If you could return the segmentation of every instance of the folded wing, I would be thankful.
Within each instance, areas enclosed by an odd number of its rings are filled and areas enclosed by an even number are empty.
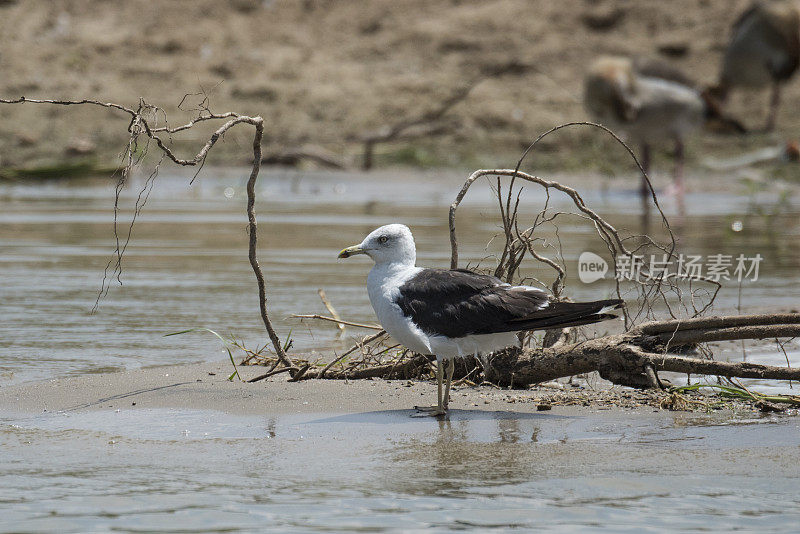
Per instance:
[[[464,270],[424,269],[401,286],[396,301],[402,312],[428,335],[440,335],[456,338],[472,335],[566,327],[588,324],[616,317],[605,312],[622,306],[621,300],[608,300],[581,303],[551,302],[549,294],[540,289],[527,286],[512,286],[495,277]]]

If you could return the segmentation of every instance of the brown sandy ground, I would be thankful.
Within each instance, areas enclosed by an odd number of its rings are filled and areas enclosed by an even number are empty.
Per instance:
[[[230,362],[218,362],[156,367],[112,373],[92,374],[0,387],[0,410],[15,413],[29,413],[135,407],[146,408],[210,409],[236,414],[355,413],[382,410],[411,410],[415,405],[432,403],[436,396],[436,383],[426,381],[388,380],[312,380],[292,383],[278,376],[264,382],[254,383],[226,380],[231,371]],[[601,410],[635,410],[645,413],[673,408],[700,411],[712,410],[709,398],[701,395],[686,395],[695,402],[675,404],[666,393],[606,387],[592,380],[581,385],[560,384],[519,390],[502,389],[490,386],[463,386],[453,389],[451,409],[524,412],[551,410],[558,412],[588,414]],[[758,412],[759,408],[747,402],[731,401],[713,410]],[[259,367],[239,367],[243,379],[255,377],[263,370]]]
[[[178,109],[183,94],[204,91],[210,96],[212,109],[265,116],[267,150],[313,143],[344,156],[358,156],[361,148],[346,139],[435,106],[449,91],[484,71],[510,62],[518,67],[514,73],[485,81],[451,111],[461,125],[445,137],[394,144],[380,149],[378,164],[437,165],[465,168],[509,166],[533,137],[560,122],[587,119],[581,100],[583,71],[598,54],[655,55],[670,61],[704,85],[713,82],[731,24],[751,0],[561,0],[456,0],[436,2],[421,0],[346,2],[327,0],[196,0],[107,2],[100,0],[0,0],[0,95],[5,98],[94,98],[135,106],[139,97],[165,108],[173,125],[187,120],[202,97],[191,99]],[[0,168],[88,158],[111,164],[125,143],[127,119],[108,110],[46,107],[27,104],[0,107]],[[614,173],[634,170],[626,155],[596,131],[580,130],[558,134],[542,144],[532,165],[538,170],[592,168]],[[690,155],[733,154],[800,136],[800,84],[795,80],[786,89],[776,134],[741,139],[704,136],[690,145]],[[229,132],[212,153],[213,161],[229,163],[246,161],[251,132],[243,130]],[[751,126],[761,126],[769,96],[763,92],[735,96],[733,106]],[[196,128],[176,141],[186,154],[207,136],[208,128]]]

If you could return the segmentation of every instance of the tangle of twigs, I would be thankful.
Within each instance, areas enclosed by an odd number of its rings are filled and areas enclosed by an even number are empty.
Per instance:
[[[629,146],[613,132],[604,126],[590,122],[571,122],[554,127],[537,137],[524,152],[514,169],[492,169],[475,171],[467,179],[449,209],[449,223],[451,254],[451,268],[458,268],[458,242],[456,234],[456,212],[471,186],[482,176],[496,177],[496,190],[505,244],[493,274],[509,282],[513,280],[526,254],[554,269],[556,277],[550,288],[556,298],[562,298],[566,274],[555,219],[566,216],[579,217],[592,225],[608,251],[615,268],[620,257],[634,258],[649,250],[664,255],[664,261],[676,260],[676,240],[650,181],[642,166]],[[525,158],[544,137],[562,129],[575,126],[586,126],[600,129],[624,147],[643,176],[668,236],[668,243],[660,243],[647,235],[623,235],[611,224],[587,205],[578,191],[557,181],[546,180],[519,170]],[[655,319],[654,306],[657,301],[663,304],[670,316],[675,319],[680,315],[669,298],[669,294],[676,296],[679,303],[691,317],[700,316],[710,308],[721,287],[720,282],[704,277],[694,277],[682,287],[675,278],[663,273],[650,273],[648,265],[642,265],[643,280],[632,280],[638,287],[638,308],[631,313],[631,306],[624,310],[626,328],[631,328],[642,318]],[[531,226],[520,227],[519,216],[521,188],[515,191],[517,180],[537,184],[545,189],[544,206],[536,215]],[[542,238],[534,235],[543,223],[554,226],[558,247],[542,242],[547,247],[554,248],[558,257],[554,260],[538,252],[535,247]],[[578,212],[554,212],[550,211],[551,189],[561,192],[571,200]],[[623,298],[619,275],[614,277],[617,297]],[[508,189],[504,195],[500,177],[510,177]],[[630,248],[627,243],[636,243]]]
[[[69,106],[74,105],[91,105],[117,110],[131,116],[128,128],[129,138],[121,159],[123,163],[119,173],[115,191],[114,216],[114,231],[116,246],[113,259],[106,266],[102,283],[93,310],[97,308],[99,300],[108,293],[108,269],[113,266],[111,276],[121,284],[122,262],[125,250],[131,238],[135,221],[145,204],[153,187],[161,163],[166,158],[178,165],[198,167],[192,182],[201,170],[210,150],[228,130],[239,124],[247,124],[254,127],[253,148],[253,163],[247,184],[247,207],[249,239],[249,260],[257,281],[261,317],[280,362],[294,374],[297,369],[286,354],[268,316],[266,305],[266,284],[257,257],[257,222],[255,214],[255,187],[261,164],[261,146],[264,130],[264,119],[258,115],[253,117],[231,112],[218,114],[211,111],[206,97],[196,109],[198,115],[186,124],[170,128],[164,110],[141,99],[135,109],[113,103],[89,99],[75,100],[34,99],[20,97],[16,99],[0,99],[0,104],[39,104]],[[155,142],[160,152],[159,160],[148,177],[135,203],[134,214],[125,239],[121,243],[118,222],[120,194],[132,171],[145,157],[151,142]],[[201,122],[225,120],[224,124],[214,131],[194,157],[184,159],[177,156],[171,148],[173,134],[187,130]],[[164,125],[158,125],[158,117],[163,117]]]

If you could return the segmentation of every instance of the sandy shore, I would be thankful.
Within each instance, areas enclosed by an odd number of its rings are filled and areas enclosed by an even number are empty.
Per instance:
[[[114,408],[164,408],[216,410],[234,414],[354,413],[382,410],[410,410],[415,405],[436,403],[436,387],[434,382],[395,380],[313,380],[291,383],[280,375],[259,383],[250,383],[227,379],[231,372],[230,362],[217,362],[155,367],[111,373],[94,374],[0,387],[0,409],[15,413],[33,413],[64,411],[84,411]],[[566,392],[547,390],[505,390],[489,387],[465,387],[453,389],[451,408],[489,411],[506,410],[527,413],[552,408],[552,396],[564,396]],[[591,402],[582,400],[579,392],[574,392],[576,402],[563,404],[575,404],[586,410],[606,409],[613,405],[630,408],[640,406],[648,412],[654,407],[643,406],[649,395],[621,390],[610,397],[597,391],[591,395]],[[242,378],[246,380],[263,373],[263,367],[238,367]],[[566,406],[555,406],[559,410],[566,410]]]
[[[234,111],[266,118],[265,152],[316,144],[357,165],[364,148],[352,138],[437,108],[446,96],[480,74],[504,65],[516,66],[504,76],[485,80],[447,114],[458,126],[448,134],[377,147],[377,165],[496,167],[499,160],[511,165],[534,137],[559,123],[588,118],[582,102],[584,72],[599,54],[616,54],[655,57],[670,63],[704,86],[715,82],[731,26],[752,1],[702,2],[687,0],[660,3],[563,1],[554,3],[495,0],[488,2],[437,2],[376,0],[372,2],[268,2],[248,0],[152,3],[140,0],[120,4],[89,0],[70,0],[54,6],[47,2],[0,2],[0,63],[11,75],[0,78],[0,94],[6,98],[95,98],[135,107],[140,97],[165,109],[173,126],[195,117],[205,95],[215,112]],[[37,162],[61,163],[89,157],[113,166],[126,142],[128,116],[88,109],[24,105],[4,106],[0,132],[1,166],[30,167]],[[536,169],[595,168],[618,171],[633,168],[626,154],[603,134],[583,128],[549,137],[536,152]],[[700,136],[689,145],[690,162],[710,153],[738,155],[754,147],[776,145],[797,136],[800,84],[788,83],[783,92],[777,133],[761,140]],[[729,106],[750,127],[760,127],[766,112],[767,90],[736,92]],[[215,161],[247,161],[252,132],[244,128],[231,130],[209,155]],[[174,138],[181,155],[196,153],[198,139],[211,134],[210,126]],[[669,169],[666,146],[656,151],[657,167]],[[203,92],[184,101],[184,94]]]
[[[434,382],[399,380],[310,380],[297,383],[288,382],[285,375],[277,375],[265,381],[250,383],[245,381],[264,372],[262,367],[238,367],[243,381],[226,379],[232,371],[229,361],[222,361],[147,368],[110,373],[92,374],[0,387],[0,410],[15,414],[35,414],[45,412],[79,412],[126,408],[157,409],[161,408],[215,410],[235,415],[336,413],[341,414],[393,410],[412,410],[413,406],[435,404],[436,387]],[[605,387],[569,387],[561,388],[542,387],[526,390],[509,390],[486,386],[479,387],[467,386],[453,388],[451,410],[508,411],[522,414],[553,410],[558,413],[587,415],[608,410],[649,413],[662,411],[666,394]],[[747,404],[731,404],[733,410],[758,411]]]

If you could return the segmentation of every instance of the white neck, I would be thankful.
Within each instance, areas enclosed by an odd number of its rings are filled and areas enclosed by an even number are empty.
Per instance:
[[[416,258],[416,252],[413,245],[394,250],[389,254],[378,252],[374,252],[369,254],[375,263],[375,265],[388,270],[407,269],[415,266]]]

